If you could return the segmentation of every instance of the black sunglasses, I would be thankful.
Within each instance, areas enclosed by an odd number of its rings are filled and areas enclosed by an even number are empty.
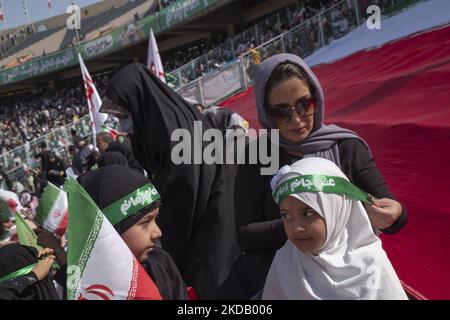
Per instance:
[[[276,123],[281,124],[291,120],[293,115],[294,109],[302,118],[313,115],[315,112],[315,108],[314,108],[316,101],[314,98],[310,97],[311,98],[302,98],[298,100],[294,106],[287,104],[279,104],[267,107],[267,109],[270,116]]]

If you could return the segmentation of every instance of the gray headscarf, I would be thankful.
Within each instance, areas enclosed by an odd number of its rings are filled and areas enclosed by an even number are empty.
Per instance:
[[[300,57],[292,54],[278,54],[267,59],[257,66],[254,76],[254,87],[259,121],[262,127],[266,129],[276,129],[277,127],[269,115],[265,107],[266,87],[267,82],[273,72],[280,64],[289,63],[295,64],[305,71],[312,85],[315,87],[316,111],[314,115],[314,122],[312,131],[304,141],[298,143],[289,141],[280,136],[279,146],[286,150],[294,152],[301,152],[306,157],[320,157],[332,161],[340,167],[339,154],[337,143],[340,140],[354,138],[361,140],[370,152],[369,145],[353,131],[334,125],[325,125],[323,122],[325,108],[323,91],[319,81],[312,71]]]

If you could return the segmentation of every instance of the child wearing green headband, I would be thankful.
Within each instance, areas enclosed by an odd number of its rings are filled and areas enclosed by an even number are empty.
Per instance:
[[[321,158],[312,157],[299,160],[292,165],[283,167],[273,179],[271,184],[274,198],[279,207],[288,241],[276,254],[267,277],[263,293],[263,299],[289,299],[312,300],[331,299],[335,300],[348,299],[408,299],[401,284],[382,246],[381,241],[374,232],[366,212],[361,202],[369,202],[369,196],[351,183],[338,167],[331,161]]]
[[[135,257],[139,260],[158,288],[163,299],[170,300],[187,299],[187,291],[178,269],[169,254],[162,249],[159,244],[162,233],[157,223],[157,219],[162,202],[159,194],[156,189],[146,177],[127,167],[118,165],[110,165],[93,171],[89,171],[77,178],[78,182],[88,193],[103,213],[120,235]]]
[[[68,187],[71,188],[71,183],[79,184],[87,195],[91,198],[109,221],[158,288],[161,297],[165,300],[180,300],[187,299],[187,292],[186,287],[176,266],[169,254],[161,248],[159,240],[162,234],[157,222],[161,200],[157,190],[146,177],[127,167],[118,165],[109,165],[93,171],[89,171],[78,177],[76,182],[69,182]],[[69,205],[69,229],[71,211]],[[68,190],[69,202],[72,191]],[[65,278],[58,282],[65,283]],[[111,251],[115,250],[112,246]]]

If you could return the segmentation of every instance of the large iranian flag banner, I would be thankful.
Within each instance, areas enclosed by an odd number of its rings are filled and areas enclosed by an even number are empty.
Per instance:
[[[67,183],[69,210],[69,218],[67,235],[68,239],[67,280],[68,300],[158,300],[162,299],[157,287],[108,220],[94,202],[89,195],[75,179],[71,178]]]
[[[68,207],[67,194],[62,190],[53,184],[49,182],[43,193],[39,202],[39,205],[37,210],[36,221],[47,230],[61,237],[65,234],[68,220]]]

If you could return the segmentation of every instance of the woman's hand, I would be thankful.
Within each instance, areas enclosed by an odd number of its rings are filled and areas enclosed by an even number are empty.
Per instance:
[[[402,208],[399,202],[391,199],[386,198],[378,199],[369,194],[369,199],[371,200],[372,204],[363,203],[368,214],[369,219],[373,228],[380,229],[385,229],[391,226],[400,216],[402,212]]]
[[[43,260],[39,261],[32,271],[35,273],[39,281],[43,280],[48,274],[54,261],[55,257],[53,254],[52,256],[53,250],[49,248],[46,248],[40,252],[38,257],[43,257],[41,256],[47,255]]]
[[[37,241],[39,245],[49,248],[53,249],[57,261],[60,266],[66,265],[67,256],[66,252],[62,249],[65,243],[65,239],[64,235],[60,240],[52,233],[42,228],[39,228],[34,231],[38,237]]]
[[[39,228],[35,230],[35,232],[38,237],[37,241],[39,245],[44,246],[42,247],[50,248],[56,251],[61,248],[60,244],[61,244],[60,240],[53,234],[50,232],[40,227]]]

